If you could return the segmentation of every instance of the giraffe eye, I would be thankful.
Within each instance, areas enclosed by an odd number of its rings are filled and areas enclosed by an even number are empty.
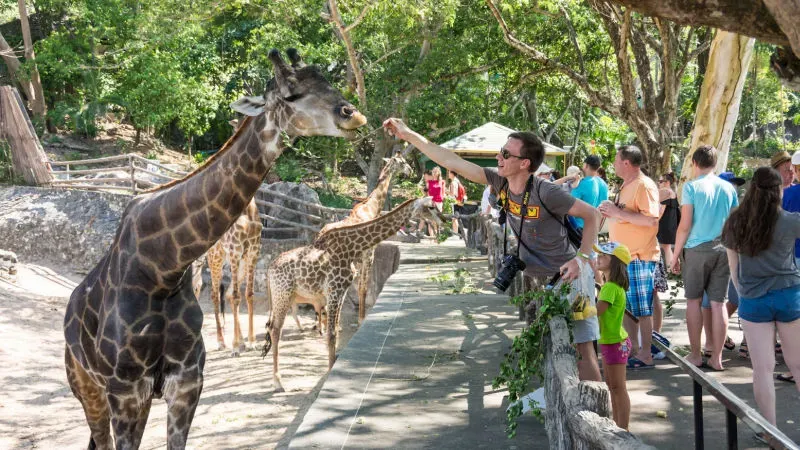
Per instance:
[[[294,94],[284,98],[285,101],[289,102],[293,102],[298,100],[304,96],[304,94]]]

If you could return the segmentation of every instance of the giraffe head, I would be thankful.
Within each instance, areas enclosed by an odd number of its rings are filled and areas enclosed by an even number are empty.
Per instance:
[[[320,135],[353,139],[356,135],[355,130],[367,123],[366,117],[344,98],[340,92],[332,87],[316,66],[306,66],[295,49],[287,50],[291,65],[286,63],[278,50],[274,49],[268,54],[274,69],[274,78],[269,81],[263,96],[251,97],[242,97],[231,105],[234,110],[248,116],[256,117],[267,114],[265,126],[276,126],[285,131],[291,136],[305,136]]]
[[[419,220],[426,220],[438,227],[442,227],[444,223],[442,214],[435,205],[432,197],[428,196],[429,197],[423,197],[415,200],[412,206],[412,212],[411,216]]]
[[[401,173],[408,177],[413,172],[411,167],[401,153],[397,153],[390,158],[384,158],[385,164],[379,177],[381,179],[387,176],[391,176],[396,173]]]

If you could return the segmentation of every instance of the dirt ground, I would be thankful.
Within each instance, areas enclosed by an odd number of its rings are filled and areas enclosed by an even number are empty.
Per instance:
[[[70,293],[81,278],[72,274],[58,273],[41,266],[21,265],[16,283],[12,284],[0,280],[0,336],[4,337],[0,350],[0,449],[85,449],[89,440],[89,432],[79,403],[73,396],[66,381],[64,362],[63,313]],[[215,324],[208,294],[205,289],[199,301],[206,312],[203,330],[207,354],[204,389],[189,436],[189,449],[260,449],[285,448],[317,394],[327,373],[327,347],[323,338],[310,329],[314,321],[314,310],[300,310],[300,319],[307,331],[300,332],[293,320],[287,318],[280,347],[282,379],[287,392],[278,394],[273,393],[271,356],[261,359],[260,349],[243,353],[239,358],[231,358],[229,350],[217,351]],[[160,449],[165,447],[166,425],[166,406],[164,400],[154,400],[141,449]],[[355,310],[346,302],[341,320],[340,349],[354,333]],[[264,342],[264,325],[267,319],[265,297],[256,298],[255,325],[258,348]],[[227,315],[226,342],[229,346],[232,338],[232,315]],[[246,312],[239,317],[245,321],[243,332],[247,335]]]

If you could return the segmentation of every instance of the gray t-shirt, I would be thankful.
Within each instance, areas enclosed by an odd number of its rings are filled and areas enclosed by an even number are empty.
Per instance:
[[[519,256],[526,264],[525,274],[532,276],[551,275],[558,273],[560,266],[576,256],[576,251],[569,241],[566,229],[561,221],[577,200],[560,186],[534,176],[534,182],[528,204],[528,213],[521,231],[521,239],[524,244],[520,246]],[[518,235],[520,228],[520,207],[524,193],[517,194],[510,192],[505,178],[499,176],[496,168],[484,168],[486,178],[499,194],[504,186],[509,196],[509,212],[507,216],[506,231]],[[551,216],[542,205],[543,202],[556,217]],[[508,253],[513,254],[515,248],[509,248]]]
[[[754,257],[739,254],[738,277],[741,290],[739,293],[740,297],[749,298],[757,298],[767,294],[771,290],[779,290],[800,284],[800,274],[796,265],[794,255],[794,241],[800,237],[800,213],[792,213],[781,210],[776,225],[772,241],[769,247]],[[725,246],[730,248],[732,243],[725,241]]]

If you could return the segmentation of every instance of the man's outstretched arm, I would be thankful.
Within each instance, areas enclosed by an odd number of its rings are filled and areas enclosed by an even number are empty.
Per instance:
[[[466,178],[474,182],[484,184],[488,184],[483,168],[471,162],[465,160],[449,150],[429,141],[423,136],[409,128],[401,119],[394,118],[390,118],[383,122],[384,128],[392,135],[413,145],[437,164]]]

